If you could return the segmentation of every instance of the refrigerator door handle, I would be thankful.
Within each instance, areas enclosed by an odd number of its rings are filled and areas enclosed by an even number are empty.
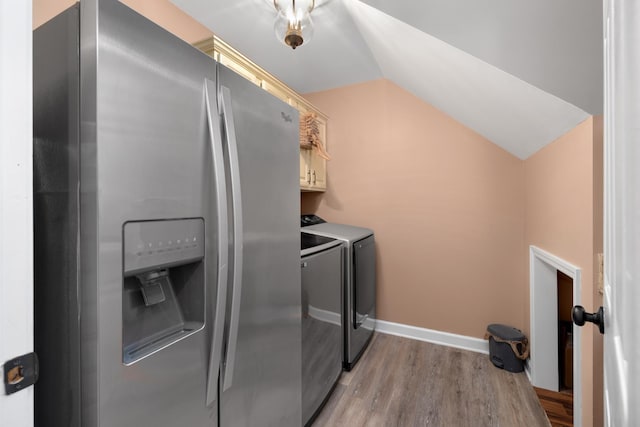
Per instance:
[[[226,182],[222,144],[221,143],[222,136],[219,117],[217,113],[216,96],[217,91],[215,82],[205,78],[205,95],[207,116],[215,180],[215,196],[217,203],[217,218],[218,240],[217,244],[218,254],[218,273],[215,315],[213,326],[213,334],[209,361],[206,398],[206,405],[209,406],[216,401],[218,394],[218,385],[219,371],[222,354],[228,281],[228,224]]]
[[[224,86],[220,86],[220,98],[228,148],[231,183],[233,215],[233,269],[232,298],[230,319],[228,340],[226,352],[223,382],[223,392],[232,387],[239,325],[240,307],[242,285],[243,259],[243,217],[240,176],[239,172],[238,151],[232,107],[230,90]]]

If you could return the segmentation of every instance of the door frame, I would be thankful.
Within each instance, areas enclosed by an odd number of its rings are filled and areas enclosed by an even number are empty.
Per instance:
[[[581,269],[566,261],[538,247],[530,245],[530,314],[531,356],[528,364],[531,382],[534,386],[554,391],[559,391],[557,315],[557,270],[573,279],[573,305],[579,305],[581,301]],[[581,328],[573,328],[573,407],[574,427],[582,427],[582,403],[581,352]]]
[[[0,208],[0,365],[13,358],[33,351],[33,295],[32,150],[32,0],[19,1],[0,1]],[[0,425],[23,427],[33,427],[33,386],[10,395],[4,395],[4,386],[0,384]]]

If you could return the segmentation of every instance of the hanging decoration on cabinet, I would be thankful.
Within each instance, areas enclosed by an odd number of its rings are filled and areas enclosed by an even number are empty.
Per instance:
[[[322,141],[320,137],[320,133],[318,124],[315,113],[310,112],[301,115],[300,120],[300,147],[306,149],[311,149],[316,151],[318,155],[327,160],[330,160],[330,156],[325,149]]]

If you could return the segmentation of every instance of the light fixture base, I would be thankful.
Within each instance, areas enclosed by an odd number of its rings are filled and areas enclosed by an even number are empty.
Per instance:
[[[304,41],[301,31],[296,29],[292,28],[288,30],[286,35],[283,41],[294,50],[305,42]]]

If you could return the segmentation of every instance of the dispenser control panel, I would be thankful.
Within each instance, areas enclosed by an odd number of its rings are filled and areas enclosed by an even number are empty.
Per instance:
[[[175,265],[199,259],[204,257],[204,220],[200,218],[150,221],[140,221],[126,222],[123,227],[124,247],[124,275],[126,276],[138,273],[154,267]]]

